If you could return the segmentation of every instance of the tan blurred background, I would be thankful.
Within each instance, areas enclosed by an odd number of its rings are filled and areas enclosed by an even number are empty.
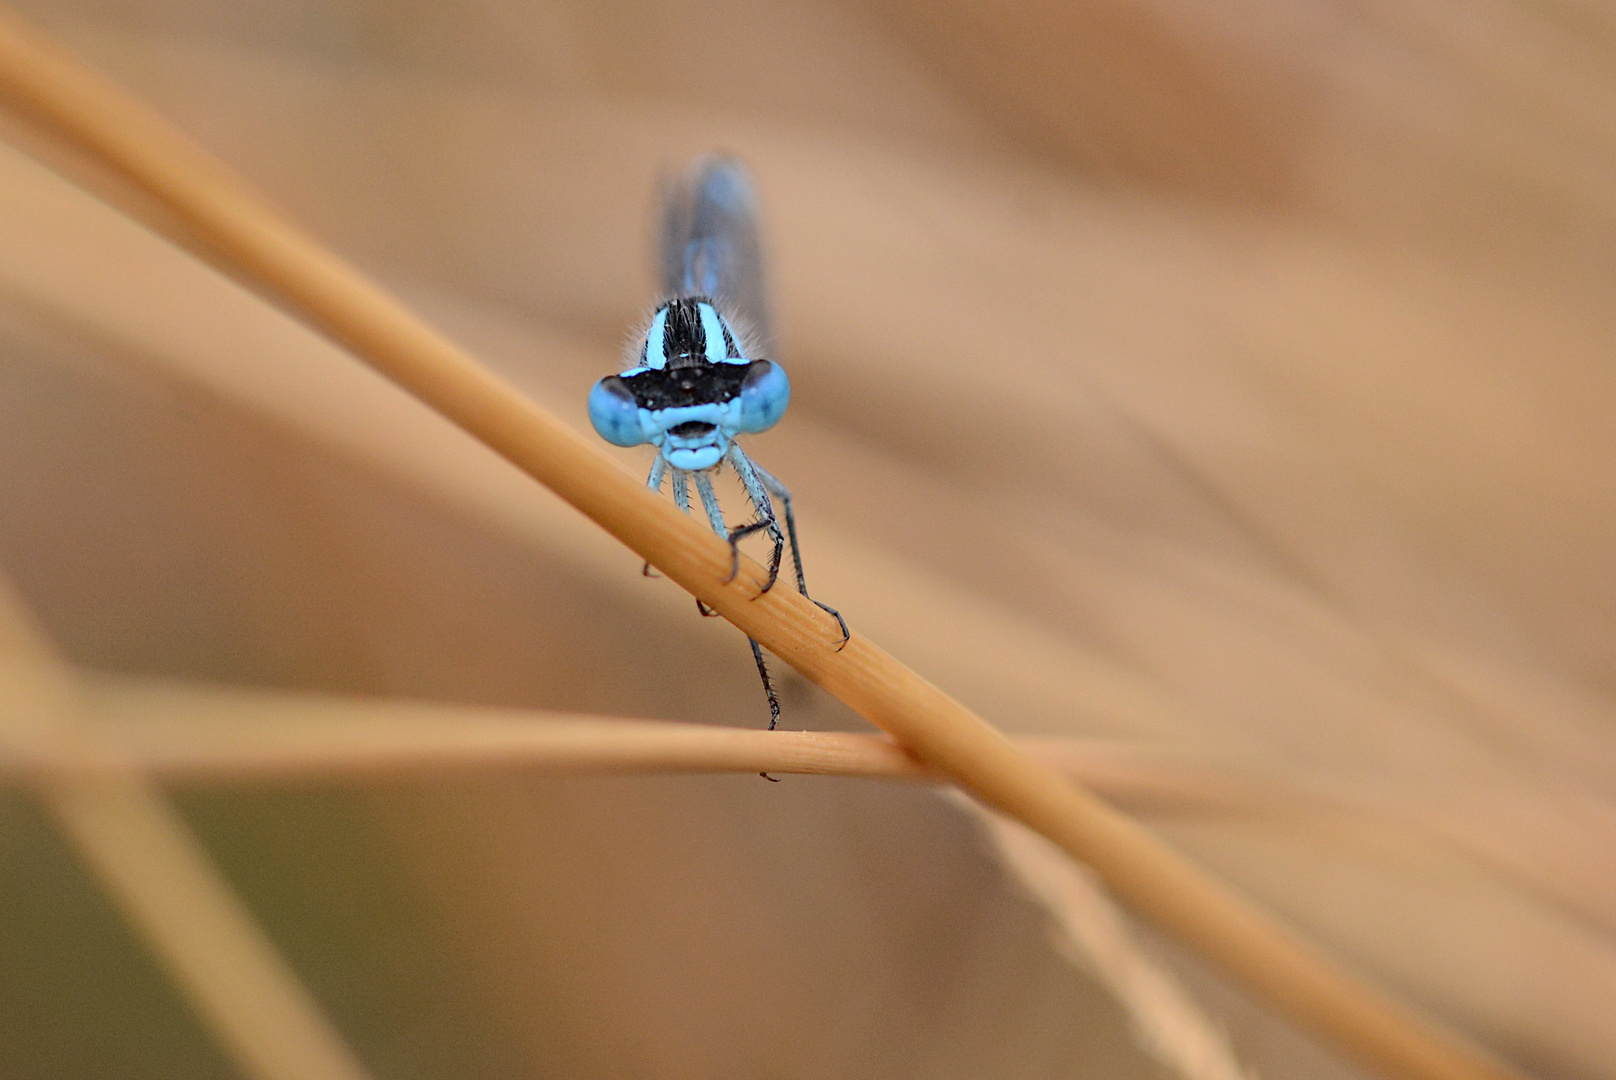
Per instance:
[[[1611,573],[1616,467],[1616,21],[1601,4],[985,3],[283,3],[32,0],[22,8],[151,101],[456,338],[582,430],[584,397],[650,307],[651,194],[660,171],[719,147],[753,166],[763,196],[792,414],[751,449],[796,491],[810,583],[857,627],[1008,731],[1137,740],[1263,769],[1393,807],[1393,824],[1327,830],[1287,816],[1156,815],[1150,822],[1201,861],[1383,982],[1542,1078],[1616,1078],[1616,576]],[[1162,1077],[1104,988],[1048,945],[1044,915],[1003,876],[964,816],[923,788],[801,778],[543,779],[504,770],[427,782],[182,791],[180,805],[296,969],[377,1077]],[[109,671],[759,726],[767,717],[744,642],[599,531],[311,333],[17,152],[0,147],[0,561],[71,658]],[[221,1077],[235,1074],[35,810],[7,795],[0,814],[0,1078]],[[1162,943],[1249,1066],[1268,1078],[1358,1076]],[[856,717],[782,670],[787,726],[858,729]]]

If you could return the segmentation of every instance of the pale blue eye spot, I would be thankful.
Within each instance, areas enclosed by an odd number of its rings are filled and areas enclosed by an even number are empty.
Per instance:
[[[642,429],[639,406],[622,378],[614,375],[599,380],[591,390],[588,399],[588,410],[591,421],[598,434],[609,443],[624,447],[637,445],[646,441]]]
[[[665,305],[657,311],[648,333],[644,353],[644,366],[653,369],[662,369],[666,367],[667,360],[665,346],[665,339],[668,309]]]
[[[790,384],[784,368],[766,359],[752,362],[742,384],[737,430],[742,433],[757,433],[768,429],[778,422],[786,410],[790,397]]]
[[[698,305],[705,341],[705,353],[708,360],[714,363],[720,363],[727,359],[728,351],[725,339],[725,329],[719,314],[711,304],[702,303]]]

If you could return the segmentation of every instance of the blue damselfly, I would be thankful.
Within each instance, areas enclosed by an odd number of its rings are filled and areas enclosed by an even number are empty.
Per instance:
[[[617,446],[653,445],[657,450],[647,485],[658,492],[667,478],[678,509],[690,513],[689,487],[693,484],[712,528],[732,545],[732,575],[739,570],[739,541],[762,531],[774,542],[764,592],[775,584],[789,539],[798,590],[810,599],[803,572],[791,494],[775,476],[751,460],[735,439],[767,430],[780,420],[790,399],[790,383],[782,366],[761,356],[774,351],[763,280],[755,198],[746,170],[731,157],[711,156],[697,160],[682,177],[664,186],[660,260],[664,295],[624,372],[601,379],[589,395],[589,416],[599,435]],[[713,484],[713,474],[726,465],[734,470],[752,506],[755,520],[731,530],[727,525]],[[749,639],[770,710],[770,730],[778,724],[780,708],[758,641]],[[817,600],[812,601],[837,619],[843,645],[851,636],[840,613]],[[784,532],[773,501],[780,501]]]

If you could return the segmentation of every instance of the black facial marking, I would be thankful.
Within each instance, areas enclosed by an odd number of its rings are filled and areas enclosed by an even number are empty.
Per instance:
[[[706,357],[706,336],[700,315],[701,298],[679,298],[668,303],[664,334],[664,354],[670,366],[678,366],[675,361],[684,357]]]
[[[715,364],[703,361],[697,365],[650,370],[622,377],[622,381],[641,408],[653,410],[726,402],[739,395],[751,365],[735,364]]]
[[[667,429],[669,434],[682,438],[699,438],[709,435],[717,429],[715,424],[698,421],[688,421]]]

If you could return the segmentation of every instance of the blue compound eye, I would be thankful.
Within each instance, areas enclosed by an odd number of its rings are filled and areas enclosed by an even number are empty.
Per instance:
[[[790,382],[783,368],[769,360],[757,360],[750,365],[742,384],[738,431],[742,433],[754,433],[766,430],[778,422],[786,410],[790,396]]]
[[[645,441],[640,422],[640,409],[627,385],[621,377],[614,375],[599,380],[591,390],[588,399],[588,411],[592,424],[599,435],[612,444],[625,447],[638,445]]]

